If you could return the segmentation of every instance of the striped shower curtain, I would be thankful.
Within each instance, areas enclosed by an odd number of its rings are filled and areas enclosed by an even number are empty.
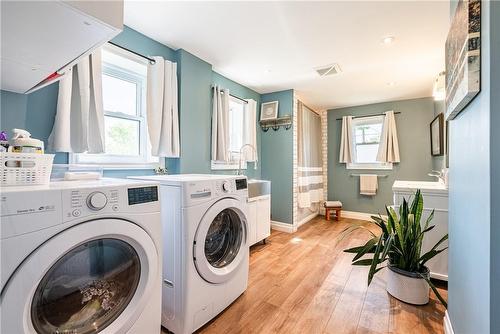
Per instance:
[[[299,101],[298,106],[298,176],[297,184],[298,188],[298,197],[299,221],[314,212],[319,210],[319,204],[323,199],[323,176],[321,142],[321,120],[320,116]]]

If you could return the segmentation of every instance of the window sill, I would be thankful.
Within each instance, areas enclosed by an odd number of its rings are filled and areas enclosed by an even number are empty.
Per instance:
[[[346,165],[346,169],[351,170],[392,170],[393,168],[393,164],[391,163],[385,163],[381,164],[373,163],[349,163],[347,164]]]

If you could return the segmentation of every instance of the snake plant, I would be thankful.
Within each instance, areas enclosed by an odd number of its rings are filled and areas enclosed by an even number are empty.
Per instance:
[[[382,218],[382,216],[372,216],[372,223],[379,227],[381,231],[380,235],[375,234],[369,229],[361,225],[353,225],[344,230],[344,235],[360,228],[368,230],[372,236],[364,245],[347,249],[343,252],[356,253],[351,263],[354,265],[369,266],[368,281],[368,286],[376,273],[388,265],[405,271],[415,273],[425,279],[442,304],[447,307],[446,301],[440,295],[427,273],[426,263],[435,256],[449,247],[437,248],[449,237],[446,233],[430,250],[422,255],[422,245],[425,234],[433,229],[436,225],[430,225],[434,215],[434,209],[423,225],[421,223],[423,208],[423,197],[419,189],[417,191],[411,205],[404,199],[399,209],[399,216],[393,207],[386,207],[387,219]],[[361,258],[367,254],[373,254],[372,258]]]

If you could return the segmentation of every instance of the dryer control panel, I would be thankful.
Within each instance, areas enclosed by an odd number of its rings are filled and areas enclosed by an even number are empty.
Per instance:
[[[187,182],[184,188],[183,205],[186,206],[194,205],[217,198],[229,196],[236,196],[246,199],[248,197],[247,184],[247,180],[245,176],[240,177],[229,177],[226,179],[216,179],[192,182]]]

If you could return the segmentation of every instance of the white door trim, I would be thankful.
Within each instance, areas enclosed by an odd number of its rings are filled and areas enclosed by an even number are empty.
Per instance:
[[[454,334],[454,333],[451,322],[448,311],[445,311],[445,315],[443,319],[444,326],[444,330],[445,334]]]

